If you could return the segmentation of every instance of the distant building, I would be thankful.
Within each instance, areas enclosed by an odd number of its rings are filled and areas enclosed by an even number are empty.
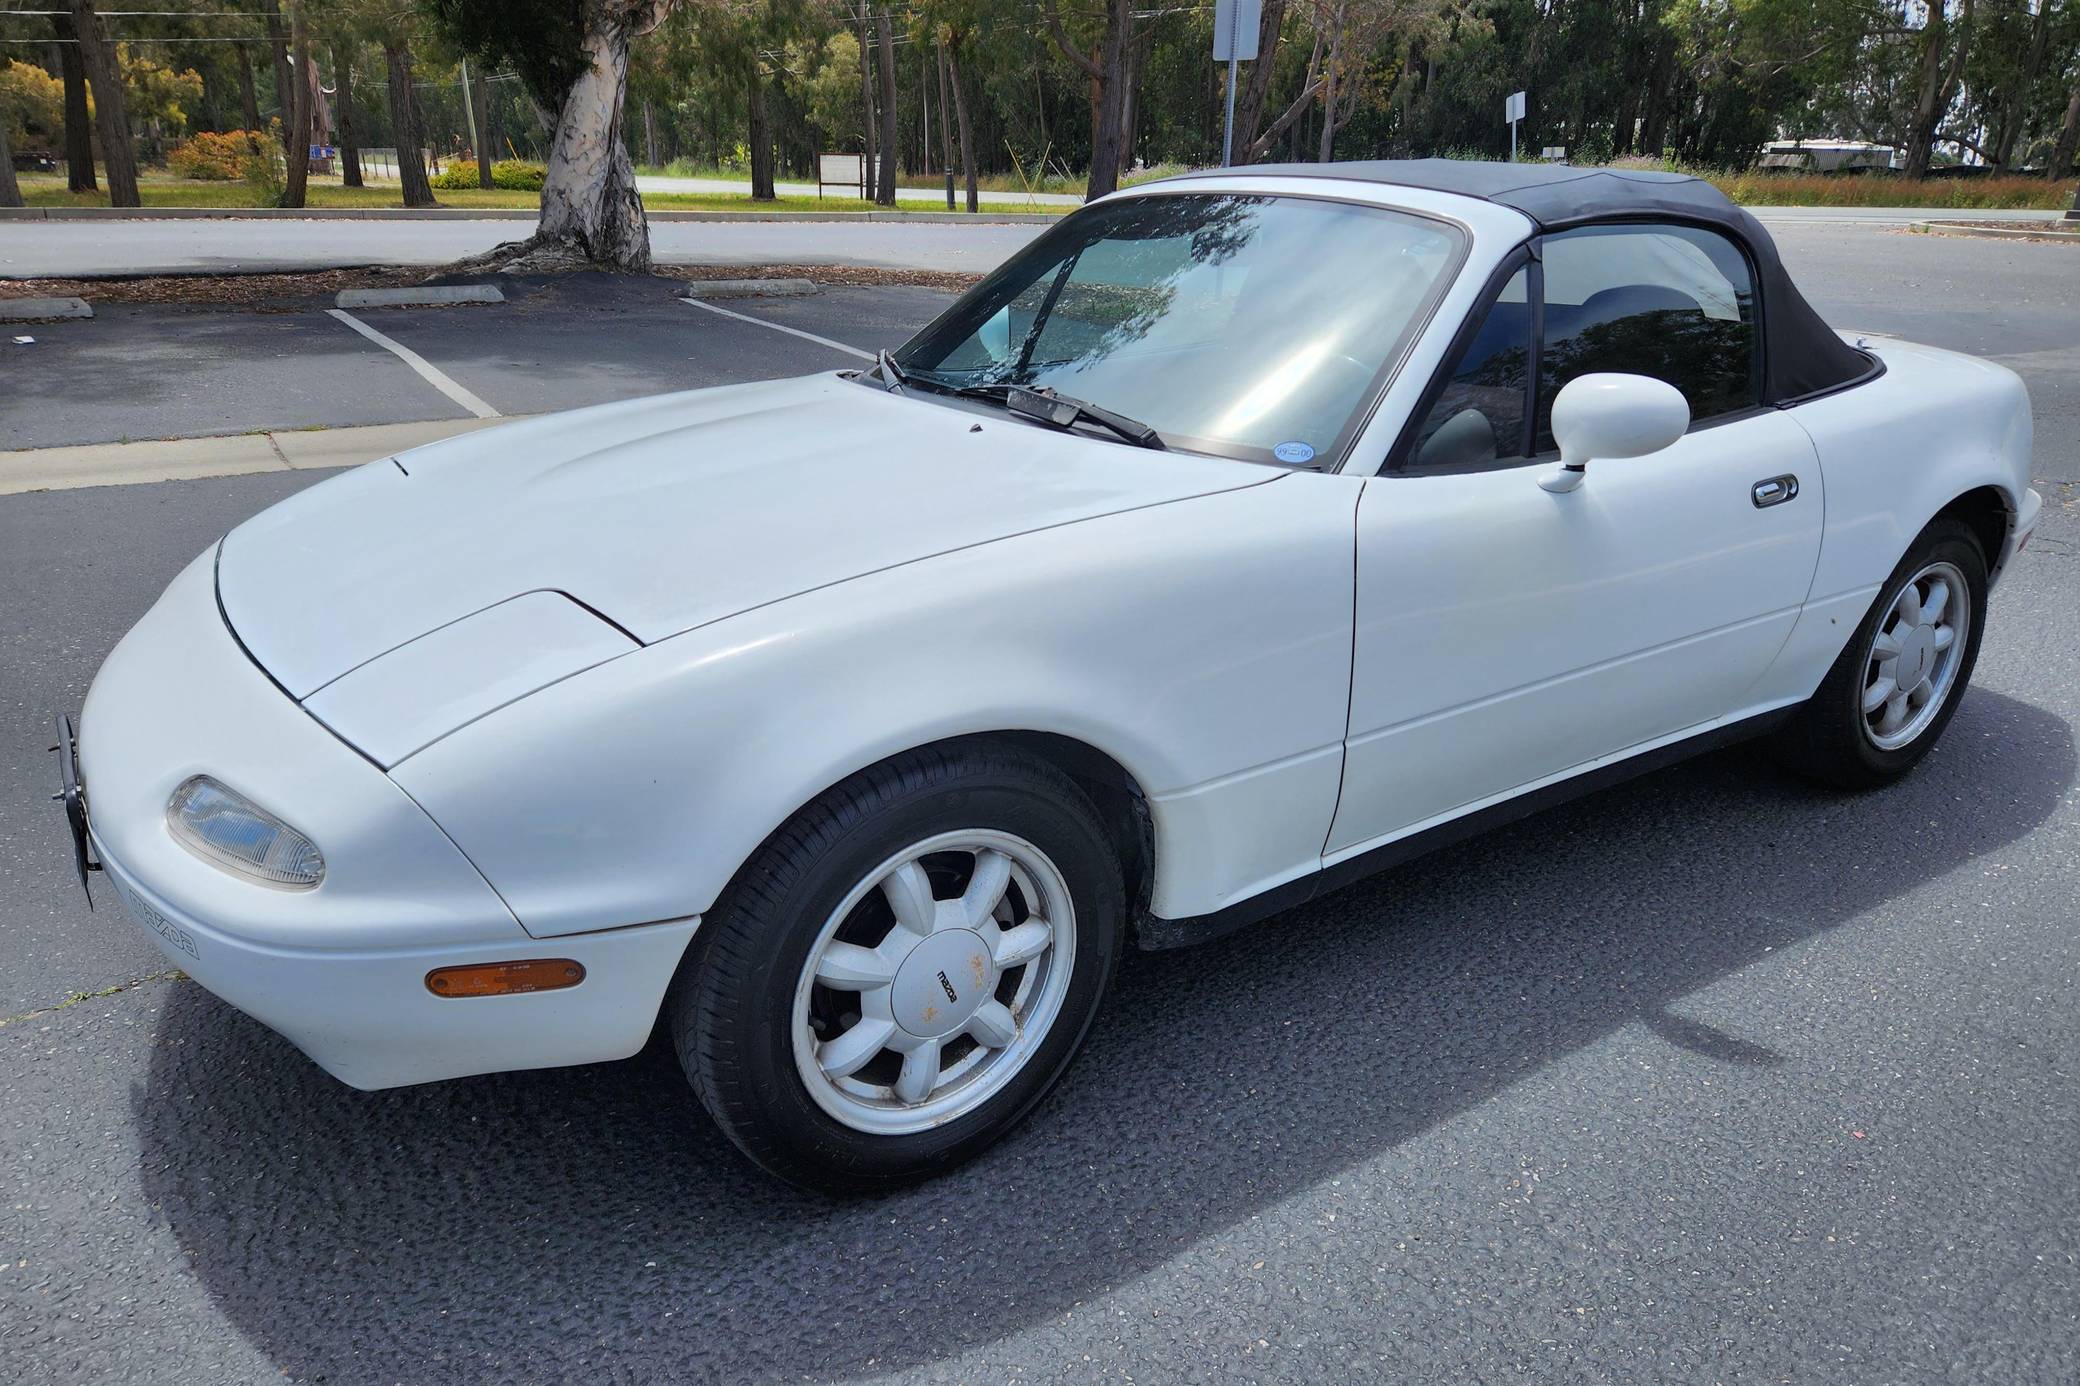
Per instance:
[[[1769,142],[1764,146],[1760,167],[1771,170],[1826,172],[1889,170],[1898,166],[1897,153],[1893,146],[1861,141],[1826,139],[1788,139]]]

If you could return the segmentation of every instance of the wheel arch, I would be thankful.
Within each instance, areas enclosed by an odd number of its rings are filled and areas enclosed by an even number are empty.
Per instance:
[[[1942,507],[1931,520],[1955,519],[1967,525],[1979,541],[1988,571],[1989,581],[1996,577],[2005,552],[2006,542],[2017,513],[2015,500],[2001,487],[1988,484],[1978,486],[1959,494]]]
[[[1144,914],[1153,889],[1156,855],[1155,825],[1146,791],[1140,779],[1113,755],[1087,741],[1060,732],[1025,729],[1002,729],[962,733],[923,740],[848,770],[786,810],[768,828],[756,847],[738,863],[720,894],[725,894],[755,861],[773,837],[811,805],[855,777],[904,756],[976,745],[992,745],[1010,748],[1048,764],[1073,780],[1091,798],[1120,863],[1131,928]]]

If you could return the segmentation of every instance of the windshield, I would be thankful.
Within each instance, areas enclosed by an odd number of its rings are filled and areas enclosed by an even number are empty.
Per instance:
[[[1460,256],[1463,235],[1446,223],[1380,208],[1314,199],[1259,195],[1165,194],[1100,205],[1073,215],[1002,266],[894,355],[900,370],[915,381],[949,387],[1016,385],[1050,389],[1154,427],[1166,444],[1255,461],[1304,465],[1333,462],[1361,422],[1360,411],[1398,360]]]

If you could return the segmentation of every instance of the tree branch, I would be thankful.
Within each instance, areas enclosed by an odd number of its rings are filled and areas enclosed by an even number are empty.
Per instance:
[[[1072,45],[1066,33],[1058,12],[1057,0],[1046,0],[1044,8],[1051,35],[1059,51],[1084,71],[1093,79],[1102,81],[1104,76],[1101,66]]]

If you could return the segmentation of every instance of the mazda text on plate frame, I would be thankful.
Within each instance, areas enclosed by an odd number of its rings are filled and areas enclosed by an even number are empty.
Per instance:
[[[371,1088],[633,1055],[663,1022],[702,1102],[749,1157],[792,1181],[867,1190],[945,1169],[999,1138],[1055,1083],[1089,1031],[1123,946],[1168,947],[1216,935],[1448,839],[1730,738],[1768,732],[1795,767],[1850,788],[1904,775],[1936,742],[1967,688],[1994,583],[2032,531],[2029,403],[2016,375],[1970,357],[1830,330],[1800,297],[1763,229],[1702,182],[1669,175],[1431,161],[1251,168],[1188,176],[1108,197],[1062,220],[873,368],[616,403],[462,436],[337,476],[251,518],[194,561],[108,658],[60,752],[76,843],[180,968],[351,1084]]]

